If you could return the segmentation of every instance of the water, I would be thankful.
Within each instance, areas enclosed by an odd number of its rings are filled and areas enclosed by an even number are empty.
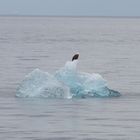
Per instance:
[[[87,140],[136,140],[140,140],[140,110],[139,103],[140,97],[139,93],[140,89],[140,55],[140,19],[118,18],[88,18],[46,17],[0,17],[0,89],[0,138],[7,140],[25,140],[68,140],[72,139]],[[121,92],[122,96],[117,98],[70,99],[72,100],[64,99],[23,99],[15,98],[16,89],[25,76],[35,68],[39,68],[52,74],[57,70],[64,65],[67,60],[71,60],[71,58],[75,52],[79,52],[80,54],[78,69],[85,72],[91,73],[93,72],[101,74],[108,82],[110,88]]]

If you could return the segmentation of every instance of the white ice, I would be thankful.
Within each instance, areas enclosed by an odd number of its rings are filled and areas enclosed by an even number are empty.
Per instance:
[[[37,97],[56,98],[77,98],[96,97],[103,97],[120,96],[120,93],[116,91],[110,90],[107,86],[107,81],[103,79],[101,75],[93,73],[91,74],[77,71],[77,65],[78,61],[76,60],[74,61],[70,61],[66,62],[65,66],[61,68],[53,75],[49,74],[48,72],[44,72],[38,69],[33,70],[30,74],[28,74],[25,78],[20,84],[17,90],[17,92],[16,96],[19,97]]]

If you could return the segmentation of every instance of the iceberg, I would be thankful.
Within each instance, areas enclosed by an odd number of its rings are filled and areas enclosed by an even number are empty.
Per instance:
[[[116,97],[120,96],[120,93],[116,91],[112,90],[108,88],[107,81],[103,79],[101,75],[93,73],[91,74],[77,71],[77,66],[78,60],[74,60],[76,61],[70,61],[66,62],[65,66],[56,71],[54,75],[49,74],[48,72],[44,72],[38,69],[33,70],[32,72],[28,74],[25,78],[18,86],[16,96],[19,97],[34,97],[53,98],[82,98],[101,97]]]

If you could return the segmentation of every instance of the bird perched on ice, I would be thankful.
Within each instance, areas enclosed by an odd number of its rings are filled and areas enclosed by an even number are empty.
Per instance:
[[[79,58],[79,54],[78,53],[76,54],[72,57],[72,61],[77,60]]]

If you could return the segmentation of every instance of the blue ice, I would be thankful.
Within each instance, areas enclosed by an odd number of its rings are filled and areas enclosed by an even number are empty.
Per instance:
[[[91,74],[83,72],[78,72],[77,67],[78,60],[74,60],[76,61],[70,61],[66,62],[65,66],[61,68],[53,75],[49,74],[48,72],[44,72],[38,69],[33,70],[32,72],[27,75],[23,81],[22,81],[17,89],[17,93],[16,96],[19,97],[31,97],[60,98],[76,98],[105,97],[114,97],[120,96],[120,93],[116,91],[109,89],[107,85],[107,81],[103,79],[101,75],[93,73]]]

